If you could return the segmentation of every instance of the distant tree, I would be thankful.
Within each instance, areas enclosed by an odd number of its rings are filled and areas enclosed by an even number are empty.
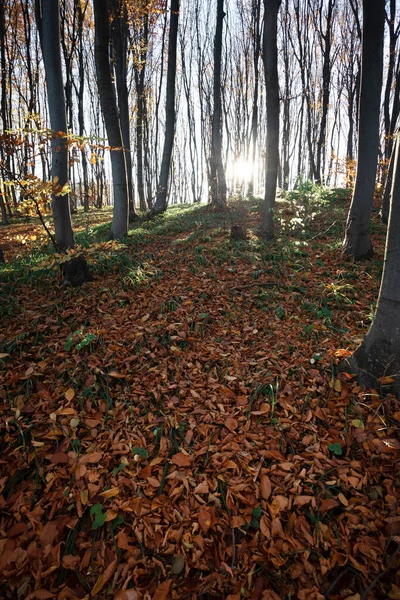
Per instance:
[[[103,116],[107,133],[108,142],[111,147],[111,162],[114,199],[113,216],[111,234],[113,239],[119,239],[128,233],[128,189],[125,156],[116,99],[116,94],[112,78],[109,49],[110,39],[108,0],[93,0],[95,23],[95,55],[97,82]]]
[[[265,238],[272,238],[274,234],[274,214],[279,158],[279,89],[277,59],[277,19],[281,0],[264,0],[264,33],[263,56],[266,86],[267,114],[267,127],[266,170],[264,203],[261,228],[261,235]]]
[[[51,128],[55,134],[52,140],[52,166],[51,175],[53,180],[61,187],[68,183],[68,152],[66,135],[67,131],[66,113],[60,49],[60,29],[59,0],[36,0],[36,15],[45,69],[48,104]],[[52,195],[52,208],[54,223],[56,244],[60,251],[73,247],[74,242],[68,193],[64,195]]]
[[[213,111],[212,120],[210,170],[210,186],[211,204],[216,208],[220,209],[226,207],[226,199],[227,189],[224,166],[222,156],[222,114],[221,89],[222,40],[223,26],[223,21],[225,14],[223,7],[223,0],[217,0],[217,10],[216,27],[214,41],[214,68],[213,91]]]
[[[164,146],[162,158],[161,167],[158,183],[156,200],[152,212],[154,215],[165,211],[167,207],[167,196],[169,175],[174,141],[176,117],[175,110],[175,90],[176,72],[177,40],[180,4],[180,0],[171,0],[170,9],[170,22],[168,52],[167,82],[166,97],[166,116]]]
[[[340,366],[340,370],[357,374],[358,379],[363,386],[374,387],[379,385],[379,379],[383,377],[393,377],[394,390],[400,398],[400,146],[398,137],[397,144],[392,186],[388,229],[387,234],[383,272],[375,316],[371,326],[363,341],[350,358],[344,361]]]
[[[343,244],[343,251],[358,260],[373,257],[373,250],[370,232],[370,219],[373,203],[376,179],[379,139],[379,122],[383,67],[383,50],[385,7],[385,0],[363,0],[362,62],[361,87],[359,109],[358,136],[358,156],[356,180],[346,226],[345,238]]]

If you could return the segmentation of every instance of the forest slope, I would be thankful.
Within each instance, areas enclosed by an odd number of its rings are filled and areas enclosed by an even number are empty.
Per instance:
[[[157,220],[135,224],[125,249],[116,251],[103,245],[93,253],[95,281],[78,288],[63,288],[56,272],[30,271],[38,256],[35,225],[15,225],[5,231],[8,240],[4,249],[9,261],[1,270],[0,375],[1,428],[0,483],[0,588],[2,598],[126,598],[181,598],[278,599],[400,598],[399,403],[382,388],[376,392],[361,390],[346,373],[336,379],[333,365],[365,335],[377,296],[384,242],[384,226],[372,225],[377,258],[365,264],[342,261],[339,253],[347,202],[333,191],[280,202],[277,240],[262,244],[255,234],[261,208],[258,202],[237,203],[225,214],[212,213],[207,207],[175,207]],[[247,241],[231,241],[229,228],[239,218],[247,222]],[[96,226],[78,215],[83,243],[95,238]]]

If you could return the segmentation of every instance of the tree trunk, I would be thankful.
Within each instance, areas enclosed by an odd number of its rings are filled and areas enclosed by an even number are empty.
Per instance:
[[[212,126],[212,143],[210,163],[211,204],[218,209],[223,209],[226,205],[226,200],[227,188],[225,174],[222,157],[222,133],[221,129],[222,121],[221,81],[222,43],[223,21],[225,14],[223,7],[223,0],[218,0],[217,5],[217,16],[216,31],[214,41],[214,66],[213,97],[214,105],[213,109]]]
[[[114,0],[111,4],[113,9],[113,28],[112,26],[114,55],[115,57],[114,66],[118,96],[118,102],[121,131],[125,152],[125,158],[127,175],[129,214],[129,220],[134,220],[137,216],[135,212],[132,170],[132,163],[130,137],[130,124],[129,97],[127,81],[127,57],[128,35],[127,15],[126,6],[121,0]]]
[[[175,91],[176,69],[177,45],[177,39],[179,16],[180,0],[171,0],[171,7],[168,52],[167,82],[166,99],[166,117],[164,146],[156,198],[152,213],[157,214],[165,211],[167,207],[167,199],[168,183],[174,140],[176,115],[175,114]]]
[[[397,396],[400,397],[400,146],[398,137],[396,145],[396,154],[391,195],[391,202],[385,252],[384,265],[376,312],[373,322],[363,341],[350,358],[339,365],[341,371],[356,373],[361,384],[368,387],[376,387],[382,377],[393,377],[394,390]]]
[[[125,157],[118,113],[115,90],[112,79],[109,54],[109,25],[108,0],[93,0],[95,24],[95,57],[97,82],[101,106],[108,138],[108,142],[111,147],[111,162],[114,200],[113,215],[111,234],[113,239],[119,239],[128,233],[128,192]]]
[[[37,0],[36,6],[37,22],[38,28],[41,34],[40,38],[45,69],[48,103],[51,129],[57,134],[52,141],[52,168],[51,173],[52,179],[57,181],[58,186],[63,187],[68,181],[68,152],[65,134],[67,130],[64,91],[62,73],[60,45],[60,33],[59,0]],[[68,195],[58,196],[52,195],[52,206],[56,243],[59,251],[74,247],[74,241]]]
[[[264,11],[265,15],[263,57],[265,71],[267,110],[267,133],[265,194],[261,230],[261,237],[269,239],[274,236],[274,215],[278,168],[279,164],[279,92],[277,61],[277,18],[281,0],[264,0]]]
[[[383,67],[383,47],[385,8],[385,0],[363,0],[362,66],[359,112],[358,141],[358,156],[356,180],[351,204],[347,220],[343,251],[359,260],[373,257],[373,250],[370,232],[370,219],[372,208],[375,188],[379,139],[379,122]]]

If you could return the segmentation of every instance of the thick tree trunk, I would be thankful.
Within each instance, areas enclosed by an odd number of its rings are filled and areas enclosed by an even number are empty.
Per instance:
[[[167,207],[167,196],[169,175],[172,156],[175,128],[175,122],[176,118],[175,111],[175,91],[176,69],[177,45],[177,39],[179,16],[180,0],[171,0],[171,7],[168,52],[167,81],[166,100],[166,117],[164,146],[156,198],[152,213],[157,214],[165,211]]]
[[[68,181],[68,152],[66,138],[62,135],[67,132],[66,114],[60,48],[60,31],[59,0],[37,0],[37,9],[38,27],[41,32],[40,38],[45,69],[48,103],[51,129],[56,133],[52,142],[52,167],[51,176],[62,188]],[[74,246],[74,240],[68,195],[59,196],[53,195],[52,200],[52,207],[54,223],[56,244],[60,251]]]
[[[108,142],[111,147],[111,162],[114,198],[113,218],[111,232],[113,239],[119,239],[128,233],[128,192],[125,157],[118,113],[115,90],[112,79],[109,54],[109,23],[108,0],[93,0],[95,23],[95,57],[97,82],[101,106],[108,138]]]
[[[393,377],[394,390],[397,396],[400,396],[400,157],[399,138],[396,144],[396,155],[391,196],[391,203],[385,253],[384,266],[376,313],[372,325],[361,344],[350,358],[340,365],[340,370],[349,372],[356,373],[361,384],[370,387],[376,387],[382,377]]]
[[[221,89],[222,38],[224,13],[223,6],[223,0],[217,0],[217,14],[216,31],[214,41],[214,69],[213,92],[213,100],[214,104],[212,122],[212,144],[210,162],[210,168],[211,204],[218,209],[223,209],[226,205],[226,200],[227,188],[224,167],[222,157],[222,112]]]
[[[370,219],[372,208],[375,188],[379,139],[379,122],[383,67],[383,45],[385,10],[385,0],[363,0],[362,64],[360,101],[359,108],[358,155],[356,181],[346,226],[345,238],[343,244],[343,251],[358,260],[373,257],[373,250],[370,232]]]
[[[265,191],[263,212],[261,228],[261,237],[269,239],[274,236],[274,215],[278,168],[279,164],[279,90],[277,60],[277,18],[281,0],[264,0],[264,12],[265,16],[263,57],[265,72],[267,108],[267,134]]]

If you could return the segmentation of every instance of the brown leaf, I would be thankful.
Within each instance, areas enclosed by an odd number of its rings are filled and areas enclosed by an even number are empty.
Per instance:
[[[155,592],[152,597],[152,600],[166,600],[168,595],[172,580],[168,580],[158,585]]]
[[[203,481],[195,487],[194,492],[195,493],[201,494],[204,493],[209,493],[209,486],[207,480],[205,480]]]
[[[198,518],[199,524],[203,532],[207,532],[211,525],[211,515],[209,511],[206,507],[201,507],[199,511],[199,515]]]
[[[119,495],[119,489],[117,488],[112,488],[110,489],[105,491],[99,494],[101,496],[106,499],[114,497]]]
[[[62,565],[65,569],[74,570],[76,566],[80,563],[81,560],[79,556],[69,555],[64,555],[62,559]]]
[[[96,582],[92,590],[91,594],[94,596],[99,593],[106,583],[110,580],[114,573],[116,569],[117,563],[117,559],[114,559],[108,566],[105,570],[104,573],[100,575]]]
[[[339,502],[337,500],[330,498],[326,499],[323,499],[320,504],[319,507],[319,511],[322,512],[326,512],[338,506],[339,506]]]
[[[232,432],[236,430],[238,426],[238,422],[235,418],[231,417],[228,417],[225,421],[224,425]]]
[[[172,456],[171,461],[171,462],[179,467],[187,467],[191,465],[191,461],[189,457],[183,453],[181,452],[180,452]]]
[[[58,453],[54,453],[49,459],[52,464],[60,464],[67,463],[68,461],[68,457],[66,453],[62,452],[56,452]]]
[[[136,591],[132,589],[127,590],[121,591],[116,593],[114,597],[114,600],[138,600],[138,595]]]
[[[6,534],[8,538],[16,537],[23,533],[27,530],[27,526],[26,524],[21,522],[16,524],[9,529]]]
[[[268,476],[266,475],[262,475],[260,481],[260,492],[263,499],[268,500],[270,496],[272,491],[272,487],[271,482]]]

